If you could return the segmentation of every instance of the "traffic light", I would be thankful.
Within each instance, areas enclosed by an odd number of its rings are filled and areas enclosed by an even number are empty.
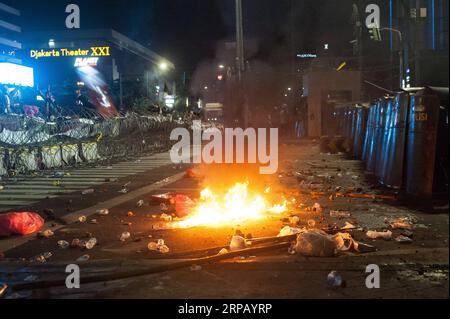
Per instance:
[[[369,28],[370,38],[375,41],[380,42],[382,41],[380,28],[376,26],[372,26],[374,27]]]

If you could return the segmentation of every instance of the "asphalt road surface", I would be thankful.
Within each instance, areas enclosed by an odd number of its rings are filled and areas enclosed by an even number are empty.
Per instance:
[[[161,206],[151,201],[150,195],[171,192],[197,197],[203,184],[202,179],[184,177],[187,166],[169,164],[167,153],[91,170],[76,170],[63,176],[44,178],[5,187],[6,191],[32,185],[38,194],[48,194],[48,199],[36,199],[32,204],[13,207],[42,213],[46,209],[52,209],[54,219],[49,219],[45,228],[53,229],[55,234],[48,239],[35,237],[0,239],[0,250],[5,255],[0,263],[0,280],[10,284],[27,282],[38,286],[31,290],[8,291],[8,298],[448,298],[448,210],[434,212],[402,200],[387,200],[328,196],[337,192],[377,195],[397,195],[391,191],[379,188],[364,171],[363,164],[340,155],[320,154],[317,143],[308,142],[285,144],[280,149],[280,170],[273,183],[277,184],[281,193],[290,198],[295,196],[297,204],[286,216],[221,227],[199,227],[187,229],[164,229],[165,221],[161,220]],[[313,219],[316,228],[327,229],[343,227],[347,221],[358,228],[348,231],[354,239],[376,247],[377,251],[368,253],[346,252],[334,257],[307,257],[289,254],[286,247],[219,260],[191,259],[217,255],[219,248],[229,246],[231,237],[238,231],[255,238],[276,236],[282,227],[290,224],[288,215],[299,217],[299,227],[310,227]],[[79,264],[82,278],[133,272],[155,269],[154,273],[133,277],[82,284],[80,289],[66,289],[65,284],[65,269],[68,264]],[[388,222],[399,217],[407,217],[415,223],[407,235],[412,239],[412,243],[401,243],[393,239],[406,232],[400,229],[390,229]],[[60,249],[57,241],[86,240],[93,237],[99,241],[92,251],[80,248]],[[379,289],[367,289],[366,284],[366,266],[377,264],[381,272]],[[330,289],[327,285],[327,275],[334,270],[346,281],[342,288]],[[367,230],[388,230],[393,231],[392,240],[371,239],[366,236]],[[148,243],[162,238],[171,251],[165,254],[147,250]],[[351,216],[344,218],[330,217],[331,210],[349,211]],[[46,263],[35,262],[35,257],[48,252],[53,253]],[[39,282],[61,283],[54,287],[39,289]],[[109,214],[103,217],[95,213],[99,208],[109,208]],[[132,237],[122,242],[119,236],[128,231]],[[82,195],[82,190],[93,187],[94,193]],[[89,260],[80,263],[79,258],[89,254]],[[320,204],[321,210],[310,209],[316,203]],[[86,216],[86,222],[79,222],[79,216]],[[146,203],[140,207],[136,203],[141,200]],[[127,192],[119,192],[126,187]]]

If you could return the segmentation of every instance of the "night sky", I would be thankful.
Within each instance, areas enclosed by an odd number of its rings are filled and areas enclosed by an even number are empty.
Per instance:
[[[214,59],[219,41],[233,40],[235,31],[234,10],[234,0],[79,0],[75,1],[71,0],[12,0],[4,2],[11,2],[22,11],[23,23],[23,32],[65,29],[66,5],[72,3],[79,4],[81,11],[81,27],[86,29],[95,28],[112,28],[147,46],[156,52],[168,58],[174,62],[179,72],[192,72],[201,61]],[[351,9],[350,1],[318,0],[243,0],[245,37],[258,40],[258,55],[274,64],[279,63],[278,59],[286,59],[286,55],[292,35],[289,30],[296,29],[294,36],[297,50],[311,51],[320,46],[323,41],[336,41],[337,45],[347,44],[350,39],[343,41],[339,33],[350,31],[348,22]],[[351,36],[345,33],[346,38]]]

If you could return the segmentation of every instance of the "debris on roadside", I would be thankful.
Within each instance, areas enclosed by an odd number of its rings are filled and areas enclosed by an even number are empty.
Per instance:
[[[42,231],[37,234],[38,237],[47,239],[54,236],[55,235],[53,231],[49,229]]]
[[[332,238],[328,235],[320,230],[307,230],[298,234],[297,240],[293,247],[296,253],[306,256],[323,257],[331,257],[335,255],[336,251],[336,245]]]
[[[19,235],[24,236],[32,234],[39,231],[44,225],[45,221],[39,214],[30,212],[10,212],[12,213],[0,214],[0,237],[9,237],[13,235]]]
[[[401,243],[412,243],[413,241],[412,239],[408,237],[403,235],[400,235],[395,238],[395,240],[396,242]]]
[[[85,189],[87,190],[83,190],[82,193],[81,191],[82,195],[86,195],[94,193],[96,191],[93,189]]]
[[[316,221],[313,219],[309,219],[307,222],[309,228],[315,228],[316,225]]]
[[[392,237],[392,232],[389,230],[383,232],[375,231],[368,231],[366,234],[367,237],[373,239],[381,239],[390,240]]]
[[[202,270],[202,267],[199,265],[192,265],[190,268],[191,271],[198,271]]]
[[[232,251],[242,250],[246,248],[246,241],[244,237],[238,235],[234,235],[231,240],[231,241],[229,246],[231,252]]]
[[[345,222],[345,225],[340,229],[343,230],[353,230],[358,228],[354,225],[348,222]]]
[[[162,194],[150,195],[150,202],[153,203],[159,204],[161,203],[170,204],[173,200],[173,194],[171,193],[166,193]]]
[[[38,280],[40,278],[36,275],[29,275],[22,280],[25,282],[33,282]]]
[[[144,200],[139,200],[136,205],[137,207],[141,207],[144,206],[145,203]]]
[[[81,247],[81,243],[80,239],[76,238],[75,239],[74,238],[70,244],[71,249],[72,248],[76,248]]]
[[[125,242],[127,240],[131,237],[131,234],[128,232],[123,232],[120,237],[121,238],[119,238],[121,242]]]
[[[166,222],[171,222],[173,218],[172,216],[164,213],[160,215],[161,220],[165,221]]]
[[[390,221],[390,226],[394,229],[403,229],[410,230],[414,228],[413,221],[408,217],[401,217],[394,220]]]
[[[147,247],[149,251],[157,251],[164,254],[169,252],[170,250],[168,246],[166,245],[164,240],[163,239],[159,239],[155,242],[150,242]]]
[[[54,255],[50,252],[46,252],[33,258],[32,261],[34,261],[40,263],[45,263]]]
[[[315,203],[312,208],[312,210],[318,213],[322,213],[323,209],[321,205],[319,203]]]
[[[332,271],[328,274],[327,279],[327,286],[332,289],[341,288],[345,288],[346,286],[346,284],[341,275],[336,271]]]
[[[87,219],[86,216],[82,215],[84,216],[80,216],[78,219],[79,222],[81,223],[85,223]]]
[[[58,247],[61,249],[65,249],[69,248],[70,244],[70,243],[64,240],[61,240],[57,242]]]
[[[96,213],[102,216],[110,215],[109,214],[109,210],[105,208],[106,209],[102,209],[98,210],[97,211]]]
[[[339,218],[347,218],[351,217],[351,213],[349,211],[345,211],[331,210],[329,214],[330,214],[330,217]]]
[[[222,255],[230,253],[229,252],[226,248],[222,248],[218,253],[218,255]]]
[[[127,213],[127,217],[135,217],[135,213],[131,211],[128,211]]]
[[[289,217],[289,223],[295,225],[296,225],[300,222],[300,218],[297,216],[293,216]]]
[[[84,247],[88,250],[92,250],[97,244],[97,240],[96,238],[92,238],[90,239],[85,243]]]
[[[84,255],[76,259],[77,262],[85,262],[89,260],[90,259],[90,255],[86,255],[88,254]]]
[[[287,226],[286,226],[282,228],[277,236],[278,237],[282,237],[294,235],[299,233],[304,229],[298,228]]]

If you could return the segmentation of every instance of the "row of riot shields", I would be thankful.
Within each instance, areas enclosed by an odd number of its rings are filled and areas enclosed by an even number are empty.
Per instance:
[[[373,174],[381,184],[394,189],[404,189],[408,194],[417,195],[427,195],[448,191],[448,89],[425,88],[418,90],[399,93],[381,98],[368,106],[347,107],[340,111],[340,132],[351,141],[353,156],[364,161],[367,170]]]

